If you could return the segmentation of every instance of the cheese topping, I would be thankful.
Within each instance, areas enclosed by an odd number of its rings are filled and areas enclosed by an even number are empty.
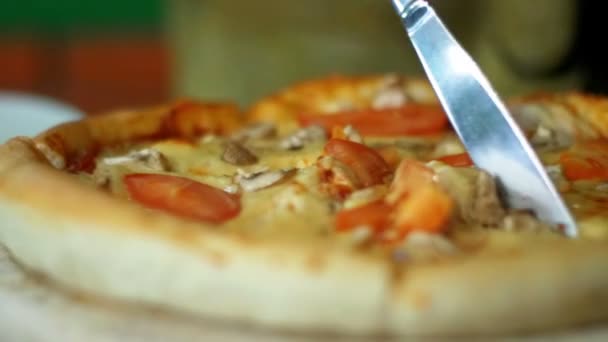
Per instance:
[[[185,177],[240,196],[242,210],[237,217],[222,224],[222,229],[252,236],[263,235],[292,239],[321,238],[332,236],[351,245],[360,245],[373,238],[376,227],[363,223],[356,225],[348,235],[349,239],[342,239],[335,229],[336,212],[363,208],[383,199],[389,191],[388,183],[360,189],[356,173],[346,164],[338,164],[323,152],[328,139],[315,128],[300,130],[288,136],[276,137],[271,128],[261,125],[247,134],[242,132],[240,140],[209,135],[193,143],[170,139],[152,143],[123,155],[113,155],[107,152],[100,155],[93,177],[98,185],[104,186],[117,195],[128,196],[121,181],[125,175],[133,173],[156,173]],[[500,201],[494,181],[487,173],[471,167],[452,167],[441,162],[433,161],[427,165],[435,175],[433,180],[454,200],[457,220],[451,220],[451,235],[461,232],[475,232],[492,235],[496,231],[506,231],[519,235],[521,231],[546,233],[552,230],[526,212],[512,212]],[[579,219],[590,219],[581,221],[584,237],[608,238],[607,230],[599,227],[606,220],[596,219],[606,211],[607,186],[593,182],[580,182],[568,186],[564,197]],[[460,143],[452,134],[442,138],[365,138],[367,146],[391,147],[397,150],[400,157],[423,159],[463,150]],[[421,231],[404,239],[400,248],[411,257],[424,259],[431,255],[451,255],[460,248],[441,234]],[[350,186],[349,195],[338,199],[326,190],[324,173],[331,171],[335,177],[328,180],[339,186]],[[242,163],[232,157],[226,158],[228,145],[233,152],[246,151],[248,161]],[[400,237],[397,231],[383,232],[383,238],[393,239]],[[559,179],[559,167],[549,166],[553,179]]]

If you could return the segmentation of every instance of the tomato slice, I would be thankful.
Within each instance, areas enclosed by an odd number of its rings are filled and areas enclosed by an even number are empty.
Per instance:
[[[375,231],[380,231],[386,228],[389,224],[389,218],[391,210],[391,207],[383,201],[377,201],[369,204],[339,212],[336,216],[336,229],[341,232],[348,231],[361,226],[369,227]]]
[[[608,180],[608,156],[593,156],[577,154],[565,153],[560,157],[560,161],[564,174],[568,180],[574,181],[581,180]]]
[[[396,207],[394,214],[394,221],[398,231],[404,232],[419,231],[424,231],[430,233],[440,233],[446,228],[451,216],[454,205],[453,201],[450,196],[437,186],[433,184],[428,184],[417,189],[400,201]]]
[[[582,145],[577,146],[571,150],[564,153],[560,156],[560,162],[563,172],[567,179],[572,181],[583,180],[608,180],[608,148],[605,142],[588,142]]]
[[[384,183],[386,179],[391,173],[391,169],[387,162],[383,159],[381,155],[373,149],[362,144],[340,139],[330,139],[325,146],[324,150],[325,154],[336,159],[350,167],[361,182],[363,187],[367,187]]]
[[[300,114],[298,118],[301,126],[318,125],[324,126],[327,131],[331,132],[334,126],[342,126],[351,125],[363,135],[382,136],[417,135],[426,135],[442,132],[448,125],[448,120],[444,112],[441,107],[437,105],[415,104],[410,104],[397,108],[374,110],[374,109],[343,112],[332,114]]]
[[[183,217],[214,224],[222,223],[238,215],[241,209],[239,197],[202,183],[185,178],[175,176],[154,174],[129,174],[124,177],[123,181],[130,196],[134,200],[147,207],[160,210]]]
[[[395,172],[395,176],[386,199],[390,204],[394,204],[401,200],[404,197],[415,191],[419,188],[433,183],[434,172],[422,162],[411,159],[403,159]]]
[[[460,154],[450,155],[439,158],[438,160],[443,162],[451,166],[458,167],[466,167],[473,166],[474,164],[468,153],[462,153]]]

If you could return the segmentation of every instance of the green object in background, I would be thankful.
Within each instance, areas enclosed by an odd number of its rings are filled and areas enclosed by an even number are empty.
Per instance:
[[[54,34],[100,31],[124,30],[135,31],[157,31],[162,29],[164,7],[165,1],[161,0],[32,0],[25,1],[9,0],[0,2],[0,32],[4,35],[13,33]]]

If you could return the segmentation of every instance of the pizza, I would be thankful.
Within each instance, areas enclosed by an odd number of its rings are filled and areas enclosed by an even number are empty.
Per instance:
[[[502,335],[549,331],[605,322],[608,317],[608,135],[608,99],[579,93],[537,94],[512,99],[507,103],[576,218],[581,236],[568,239],[559,228],[537,219],[532,211],[507,208],[491,174],[476,167],[452,129],[427,81],[395,75],[356,77],[334,76],[293,85],[242,110],[232,104],[182,100],[151,108],[115,111],[55,127],[33,138],[17,137],[0,146],[0,240],[22,267],[71,292],[138,305],[145,305],[273,331],[346,336],[462,336]]]

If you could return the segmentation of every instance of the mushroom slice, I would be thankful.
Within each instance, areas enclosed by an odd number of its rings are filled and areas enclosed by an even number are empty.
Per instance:
[[[327,135],[325,129],[320,126],[315,125],[307,127],[298,130],[282,139],[279,144],[280,148],[287,150],[295,150],[303,148],[306,143],[312,142],[318,140],[326,139]]]
[[[265,171],[249,175],[245,174],[238,174],[235,178],[236,181],[241,187],[245,192],[252,192],[267,188],[271,186],[276,184],[286,178],[294,170],[274,170],[272,171]]]
[[[238,142],[234,141],[228,141],[225,146],[224,151],[222,155],[222,160],[228,163],[235,165],[247,165],[254,164],[258,162],[258,157],[252,152],[244,146]]]
[[[131,152],[124,156],[108,157],[102,159],[102,164],[109,165],[122,165],[141,166],[156,171],[169,171],[170,167],[168,162],[164,155],[158,150],[150,148],[140,150]]]

